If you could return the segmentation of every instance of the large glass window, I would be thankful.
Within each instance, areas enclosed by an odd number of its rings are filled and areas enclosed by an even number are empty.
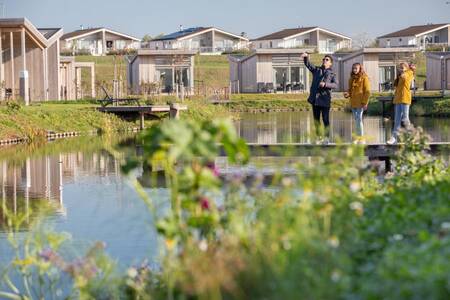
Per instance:
[[[289,80],[288,77],[288,68],[278,67],[276,68],[274,68],[274,76],[275,88],[280,91],[284,91]]]
[[[380,90],[383,91],[388,91],[393,89],[393,85],[395,78],[395,66],[381,66],[379,69],[380,81],[379,79],[380,85]]]
[[[294,90],[304,90],[305,88],[305,82],[306,78],[305,69],[304,67],[291,67],[290,78],[291,89]]]
[[[166,69],[157,69],[156,72],[156,80],[159,81],[161,90],[164,93],[169,93],[173,91],[173,78],[172,69],[168,68]]]
[[[188,88],[190,85],[190,79],[189,68],[183,68],[181,69],[177,69],[175,73],[175,83],[179,85],[182,83],[185,88]]]

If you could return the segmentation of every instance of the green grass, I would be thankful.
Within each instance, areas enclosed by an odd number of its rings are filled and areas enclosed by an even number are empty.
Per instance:
[[[411,106],[410,113],[413,116],[441,116],[450,117],[450,98],[442,98],[418,100],[414,102]],[[368,112],[369,115],[382,115],[382,106],[381,102],[375,100],[370,102]],[[386,114],[393,113],[393,104],[390,102],[385,104]]]
[[[73,104],[66,104],[62,105],[56,104],[46,104],[44,105],[36,105],[28,107],[21,107],[17,109],[12,109],[5,107],[0,107],[0,139],[19,138],[27,138],[31,140],[41,137],[45,137],[48,131],[59,132],[81,132],[96,131],[105,132],[125,130],[135,127],[134,124],[129,123],[122,120],[117,117],[98,112],[91,105]]]

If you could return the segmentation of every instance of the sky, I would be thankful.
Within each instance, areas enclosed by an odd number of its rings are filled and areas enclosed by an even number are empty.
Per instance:
[[[63,27],[65,33],[84,27],[107,27],[114,30],[141,38],[147,34],[152,36],[176,32],[181,24],[184,28],[200,26],[214,26],[238,34],[245,31],[250,38],[256,38],[286,28],[318,26],[352,37],[364,34],[372,38],[410,26],[431,23],[450,23],[450,0],[444,0],[289,0],[229,0],[225,1],[211,0],[81,0],[0,0],[0,15],[2,2],[4,17],[26,17],[37,27]]]

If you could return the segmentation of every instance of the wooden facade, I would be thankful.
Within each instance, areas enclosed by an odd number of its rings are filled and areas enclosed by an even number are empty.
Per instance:
[[[0,19],[0,74],[1,92],[0,99],[7,97],[14,99],[21,98],[27,104],[31,101],[39,101],[53,99],[59,99],[60,80],[59,73],[59,39],[62,34],[62,29],[58,28],[36,28],[30,21],[25,18],[17,18],[13,19]]]
[[[149,90],[146,87],[152,86],[152,92],[161,93],[174,93],[182,87],[188,93],[193,93],[194,89],[194,57],[197,51],[175,50],[156,50],[140,49],[134,57],[129,62],[127,70],[127,75],[129,87],[132,93],[137,94],[142,94]]]
[[[339,81],[339,87],[336,91],[348,91],[348,81],[350,77],[353,63],[361,63],[363,66],[366,73],[369,77],[372,92],[373,91],[387,91],[393,89],[393,82],[395,79],[398,65],[402,62],[411,62],[417,49],[413,48],[364,48],[363,50],[348,54],[337,54],[333,55],[334,60],[333,69],[337,76]]]
[[[309,73],[300,57],[304,50],[296,49],[255,49],[251,55],[247,56],[229,56],[230,68],[230,80],[233,93],[259,93],[267,91],[304,91],[308,89],[309,83]]]
[[[429,90],[450,90],[450,52],[430,52],[432,53],[427,53],[426,60],[427,73],[426,74],[426,88]]]

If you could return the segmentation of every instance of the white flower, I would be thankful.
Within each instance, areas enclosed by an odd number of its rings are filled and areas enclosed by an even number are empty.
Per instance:
[[[208,244],[206,240],[201,240],[198,246],[199,246],[199,249],[204,252],[206,252],[208,249]]]
[[[403,240],[403,235],[399,234],[395,234],[392,238],[396,241],[400,241]]]
[[[138,274],[138,273],[136,269],[137,268],[129,268],[127,271],[128,276],[131,278],[135,278]]]
[[[441,229],[444,230],[450,230],[450,222],[445,222],[441,224]]]
[[[350,185],[350,190],[353,192],[357,192],[359,191],[361,187],[359,182],[355,181],[353,181]]]
[[[328,243],[332,248],[336,248],[339,247],[340,241],[339,243],[339,239],[335,236],[333,236],[328,239]]]

